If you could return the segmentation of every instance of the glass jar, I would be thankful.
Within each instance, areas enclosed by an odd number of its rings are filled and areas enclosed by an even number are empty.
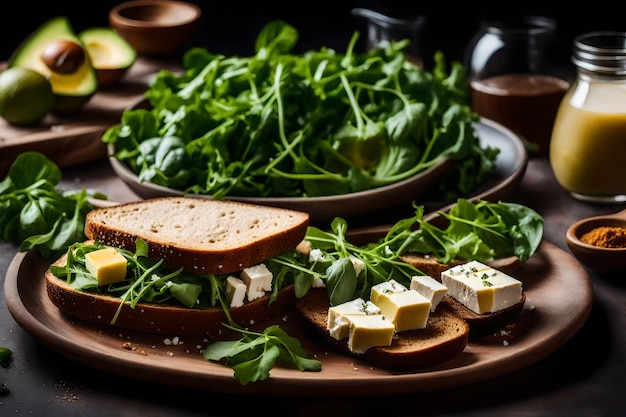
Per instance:
[[[481,22],[480,28],[471,40],[466,51],[465,61],[470,85],[472,109],[482,117],[495,121],[510,129],[521,137],[530,153],[547,155],[554,119],[560,102],[570,84],[558,74],[559,70],[551,55],[556,33],[556,22],[550,18],[538,16],[524,16],[519,18],[497,21]]]
[[[351,10],[352,15],[365,21],[366,25],[366,49],[371,49],[377,46],[385,45],[392,41],[397,41],[405,39],[410,41],[407,51],[407,59],[419,66],[423,66],[422,51],[422,33],[426,20],[424,16],[418,15],[410,19],[398,18],[385,15],[374,10],[363,8],[355,8]]]
[[[551,140],[549,156],[553,172],[559,184],[573,196],[580,200],[598,203],[619,203],[626,202],[626,33],[604,31],[584,34],[574,39],[572,61],[577,69],[577,77],[562,101],[557,114]]]

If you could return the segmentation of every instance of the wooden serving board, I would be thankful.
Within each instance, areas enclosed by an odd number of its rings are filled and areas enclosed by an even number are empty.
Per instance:
[[[3,178],[18,155],[27,151],[37,151],[43,153],[61,168],[102,159],[107,156],[105,144],[101,140],[102,135],[108,127],[120,122],[122,112],[142,99],[147,88],[154,75],[161,69],[176,70],[181,65],[143,57],[139,57],[121,81],[115,85],[97,92],[84,107],[74,114],[63,118],[52,115],[46,116],[39,125],[28,127],[15,127],[0,118],[0,178]]]

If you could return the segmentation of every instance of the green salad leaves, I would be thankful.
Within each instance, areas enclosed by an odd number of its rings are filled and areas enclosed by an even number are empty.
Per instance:
[[[35,249],[46,259],[55,259],[67,250],[68,246],[75,242],[84,240],[84,224],[86,213],[94,207],[86,198],[92,196],[103,199],[107,198],[99,193],[89,191],[85,189],[79,190],[63,191],[56,188],[61,179],[61,171],[57,165],[39,152],[26,152],[19,155],[11,166],[7,176],[0,183],[0,237],[8,243],[19,245],[20,252]]]
[[[183,57],[183,74],[161,70],[145,93],[150,109],[137,108],[123,112],[120,124],[110,127],[101,140],[116,147],[115,157],[137,174],[140,180],[196,194],[207,194],[219,199],[226,196],[291,197],[334,195],[366,190],[400,181],[431,167],[443,159],[452,159],[456,162],[438,186],[442,194],[466,195],[492,173],[498,149],[481,147],[473,125],[479,119],[469,108],[469,96],[464,67],[454,61],[448,73],[442,53],[435,54],[435,68],[428,72],[405,59],[408,40],[400,41],[362,53],[353,51],[359,34],[354,34],[344,54],[325,48],[298,55],[291,53],[298,40],[298,31],[283,21],[274,21],[263,28],[256,40],[256,54],[249,57],[225,56],[211,53],[203,48],[191,48]]]
[[[12,358],[13,352],[9,349],[5,347],[0,346],[0,367],[5,368],[9,368]],[[6,384],[2,384],[0,387],[0,395],[8,395],[10,392],[10,390]]]
[[[441,263],[450,263],[453,259],[487,261],[516,255],[524,263],[535,252],[542,240],[544,223],[543,218],[535,211],[523,205],[507,202],[493,202],[482,200],[471,202],[460,197],[448,212],[443,211],[437,212],[445,218],[448,224],[445,228],[438,228],[423,218],[421,206],[417,208],[416,216],[399,222],[390,229],[385,240],[389,243],[391,248],[401,253],[416,253],[432,255]]]
[[[276,257],[271,262],[281,262],[285,265],[291,265],[295,272],[296,295],[302,297],[311,287],[315,279],[323,280],[327,288],[331,305],[337,305],[360,297],[368,301],[372,285],[393,279],[410,288],[411,276],[424,274],[418,269],[402,261],[401,254],[416,253],[434,256],[439,262],[447,263],[455,259],[487,261],[516,255],[522,263],[528,260],[540,245],[543,235],[543,218],[533,210],[521,204],[480,200],[473,202],[459,197],[456,204],[447,212],[439,212],[449,223],[442,229],[424,219],[423,206],[415,206],[415,215],[395,223],[384,236],[377,241],[360,246],[350,243],[346,237],[348,233],[346,220],[336,217],[331,224],[331,231],[326,231],[310,226],[305,239],[317,254],[296,265],[296,257]]]

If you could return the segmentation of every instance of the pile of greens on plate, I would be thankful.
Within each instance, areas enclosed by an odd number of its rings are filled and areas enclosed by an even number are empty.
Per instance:
[[[265,26],[256,39],[254,56],[245,57],[213,54],[203,48],[191,48],[183,57],[183,73],[160,70],[145,93],[150,107],[125,110],[120,123],[109,128],[102,138],[105,143],[114,145],[115,157],[137,174],[140,180],[195,194],[207,194],[219,199],[226,196],[287,197],[335,195],[366,190],[400,181],[428,169],[446,157],[456,162],[438,186],[437,197],[450,200],[471,191],[492,173],[499,150],[482,146],[473,126],[479,119],[470,109],[465,67],[454,61],[448,73],[443,53],[435,53],[435,66],[430,72],[413,64],[404,56],[409,40],[395,42],[361,53],[353,51],[359,34],[355,32],[344,54],[325,47],[298,55],[291,52],[298,40],[298,31],[283,21],[274,21]]]
[[[75,242],[85,240],[84,227],[86,214],[95,207],[89,202],[88,197],[106,199],[105,195],[96,191],[84,189],[76,190],[62,190],[57,188],[62,176],[61,170],[55,163],[39,152],[29,151],[20,154],[10,167],[7,175],[0,183],[0,240],[18,245],[20,251],[35,249],[43,257],[50,260],[55,259],[65,252],[69,246]]]

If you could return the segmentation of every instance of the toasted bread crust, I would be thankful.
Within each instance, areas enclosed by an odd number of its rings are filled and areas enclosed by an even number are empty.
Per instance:
[[[47,294],[54,305],[64,313],[75,318],[101,325],[110,326],[148,333],[178,336],[210,336],[218,339],[225,329],[222,323],[228,322],[225,314],[221,307],[205,309],[192,309],[181,306],[141,303],[132,308],[129,302],[125,302],[115,324],[111,323],[121,303],[119,298],[76,290],[52,274],[49,269],[45,273]],[[269,295],[246,303],[242,307],[228,309],[233,321],[244,327],[266,320],[293,307],[295,296],[293,285],[281,289],[277,298],[272,304],[268,305]],[[66,264],[66,254],[52,264],[62,266]]]
[[[416,253],[408,253],[400,256],[401,260],[415,267],[424,273],[440,281],[441,281],[441,273],[454,266],[467,262],[462,260],[454,260],[449,263],[440,263],[434,257]],[[510,274],[516,270],[521,266],[521,263],[516,256],[509,257],[486,262],[484,263],[504,273]]]
[[[285,209],[235,202],[189,197],[162,197],[108,207],[96,208],[87,214],[85,222],[85,236],[103,244],[134,251],[136,241],[139,237],[148,244],[151,259],[163,259],[168,267],[174,269],[183,268],[190,272],[214,274],[236,272],[292,249],[306,236],[309,219],[308,213]],[[190,235],[188,243],[183,233]]]
[[[522,298],[520,302],[504,310],[491,313],[478,314],[472,311],[447,294],[441,302],[442,308],[464,319],[470,325],[470,338],[477,338],[498,330],[515,320],[522,310],[525,303],[526,295],[522,291]],[[435,258],[415,253],[411,253],[400,256],[401,260],[414,266],[423,272],[441,282],[441,273],[452,267],[463,263],[466,261],[455,260],[447,264],[439,263]],[[509,275],[520,267],[521,263],[517,257],[508,257],[484,263]]]
[[[376,366],[395,371],[408,371],[433,366],[453,358],[464,350],[467,344],[469,336],[469,325],[462,319],[446,310],[438,310],[430,315],[425,329],[403,332],[395,334],[391,346],[387,347],[375,347],[368,349],[362,356],[349,350],[346,339],[338,340],[330,336],[327,327],[327,318],[329,303],[326,289],[311,289],[306,296],[296,301],[296,309],[311,326],[324,340],[328,344],[343,353],[359,357]]]
[[[526,294],[522,291],[522,298],[518,303],[506,309],[491,313],[487,313],[479,314],[471,310],[453,298],[449,295],[444,296],[440,304],[441,308],[446,310],[464,319],[468,324],[470,328],[470,338],[475,338],[483,336],[496,331],[515,321],[521,312],[525,304],[526,298]]]

